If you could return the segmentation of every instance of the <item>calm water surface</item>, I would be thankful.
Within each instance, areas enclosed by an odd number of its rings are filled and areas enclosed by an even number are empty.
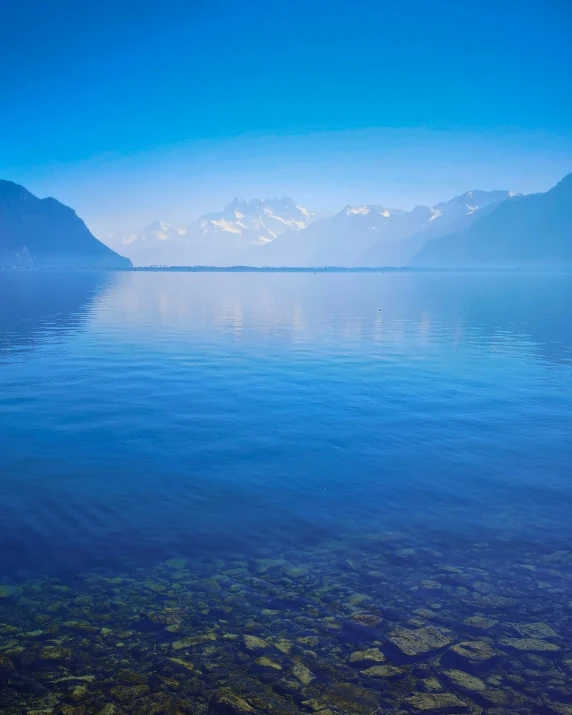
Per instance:
[[[156,559],[192,552],[256,548],[310,543],[348,532],[398,531],[423,540],[487,539],[490,533],[517,540],[556,541],[570,537],[572,430],[572,276],[379,274],[31,274],[6,272],[0,276],[3,309],[0,336],[0,417],[2,448],[2,542],[1,562],[5,569],[41,570]]]
[[[572,711],[572,326],[572,275],[398,274],[33,273],[0,271],[0,511],[0,712],[5,715],[39,712],[57,715],[286,715],[314,711],[323,715],[439,713],[571,715]]]

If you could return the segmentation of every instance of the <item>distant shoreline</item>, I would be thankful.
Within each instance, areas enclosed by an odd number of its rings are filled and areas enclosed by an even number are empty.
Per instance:
[[[150,266],[125,269],[129,272],[202,272],[229,273],[367,273],[532,273],[572,273],[572,267],[517,267],[513,268],[501,267],[497,268],[491,267],[474,268],[468,267],[451,268],[395,267],[314,267],[310,268],[300,267],[257,267],[243,266],[221,267],[199,266]]]
[[[417,274],[421,273],[444,274],[464,273],[485,274],[490,273],[507,274],[524,274],[528,273],[565,274],[572,273],[572,266],[564,267],[493,267],[450,267],[444,268],[418,267],[269,267],[235,266],[228,267],[206,266],[148,266],[117,268],[110,268],[38,267],[0,267],[0,273],[4,271],[39,272],[56,272],[60,271],[73,272],[95,271],[100,272],[183,272],[206,273],[307,273],[311,274],[324,273],[406,273]]]

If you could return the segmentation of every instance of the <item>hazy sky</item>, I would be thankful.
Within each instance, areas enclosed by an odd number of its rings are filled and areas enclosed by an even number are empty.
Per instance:
[[[484,0],[474,3],[445,0],[266,2],[259,0],[228,1],[150,0],[0,0],[0,177],[23,183],[38,196],[52,195],[75,208],[97,235],[143,226],[156,218],[174,222],[192,219],[207,210],[220,208],[235,196],[293,196],[299,203],[322,210],[363,202],[409,207],[416,203],[434,203],[471,188],[503,188],[526,192],[545,190],[572,169],[572,3],[568,0]]]

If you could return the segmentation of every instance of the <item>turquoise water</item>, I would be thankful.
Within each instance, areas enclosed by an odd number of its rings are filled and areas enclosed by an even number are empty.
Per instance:
[[[572,690],[567,690],[571,614],[572,396],[572,275],[374,273],[370,274],[33,273],[0,272],[0,427],[2,458],[0,544],[0,649],[11,661],[6,713],[34,705],[73,715],[107,712],[268,712],[423,712],[424,680],[438,679],[436,712],[464,712],[500,706],[511,712],[572,712]],[[451,647],[474,638],[496,652],[487,670],[470,666]],[[413,656],[402,651],[397,633],[403,628],[433,634],[434,646]],[[370,647],[381,650],[385,665],[406,670],[387,675],[363,673],[381,660],[347,660]],[[489,695],[456,681],[450,669],[478,677]],[[496,622],[481,630],[464,621],[475,616]],[[266,641],[261,650],[243,639],[246,633]],[[81,681],[55,681],[87,674],[94,679]],[[541,643],[523,649],[532,632]],[[206,634],[211,640],[174,645]],[[75,700],[70,687],[87,687]],[[34,652],[33,666],[21,654]],[[192,664],[192,673],[173,658]]]

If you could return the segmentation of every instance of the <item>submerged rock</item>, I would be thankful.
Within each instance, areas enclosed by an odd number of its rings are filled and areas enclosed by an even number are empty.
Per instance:
[[[349,663],[354,663],[358,664],[371,662],[374,663],[383,663],[387,660],[385,656],[378,648],[371,648],[353,652],[348,659]]]
[[[286,639],[278,639],[274,644],[276,648],[286,655],[290,653],[293,647],[293,643]]]
[[[270,668],[277,670],[282,670],[282,666],[277,662],[266,656],[258,657],[255,662],[260,666]]]
[[[357,613],[352,616],[351,620],[360,625],[371,628],[376,628],[382,622],[382,618],[379,614],[365,613]]]
[[[414,658],[420,655],[424,655],[432,653],[444,648],[455,640],[454,636],[450,631],[432,626],[428,626],[413,630],[400,628],[393,631],[389,640],[398,650],[402,655],[408,658]]]
[[[181,639],[173,642],[172,645],[173,649],[177,651],[217,640],[217,636],[214,634],[204,634]]]
[[[501,646],[508,648],[514,651],[521,652],[543,653],[556,652],[560,650],[559,646],[553,643],[537,638],[504,638],[499,641]]]
[[[539,564],[537,577],[563,584],[561,591],[546,591],[536,578],[526,576],[512,557],[493,566],[493,547],[473,547],[456,558],[464,567],[463,574],[437,564],[440,557],[418,548],[414,565],[407,559],[393,559],[395,544],[385,549],[376,541],[371,551],[340,546],[302,553],[292,549],[274,564],[237,556],[226,561],[199,559],[181,571],[179,560],[123,574],[124,578],[108,578],[94,573],[79,577],[69,586],[51,579],[24,583],[21,598],[0,600],[0,712],[20,715],[34,708],[53,708],[53,715],[247,715],[295,715],[306,711],[322,715],[387,715],[462,713],[477,715],[572,714],[572,648],[570,644],[572,603],[562,574],[556,574]],[[285,573],[295,565],[312,563],[306,575],[295,578]],[[336,565],[351,559],[356,566],[341,570]],[[484,607],[485,600],[494,600],[496,612]],[[520,622],[541,617],[546,621]],[[444,587],[431,589],[434,581]]]
[[[246,634],[243,638],[244,643],[247,649],[251,651],[263,650],[271,648],[271,644],[265,640],[256,636]]]
[[[482,691],[486,690],[486,684],[478,677],[459,670],[452,669],[443,672],[443,676],[449,683],[451,685],[469,693]]]
[[[191,663],[183,659],[173,657],[166,659],[171,663],[177,668],[186,671],[190,672],[195,670],[195,666]]]
[[[522,637],[535,639],[556,638],[559,636],[550,625],[540,622],[535,622],[533,623],[515,624],[514,628]]]
[[[442,655],[441,660],[442,664],[448,667],[456,668],[470,672],[491,667],[498,660],[498,655],[489,644],[481,641],[466,641],[452,646]]]
[[[469,705],[452,693],[423,693],[407,698],[405,702],[412,712],[423,712],[445,714],[458,714],[469,712]]]
[[[373,715],[378,712],[379,706],[379,697],[376,692],[347,683],[342,683],[326,689],[321,700],[343,713],[358,713],[361,715]]]
[[[309,685],[315,678],[314,674],[302,663],[298,662],[294,666],[292,671],[294,675],[298,680],[305,685]]]
[[[408,673],[402,668],[389,665],[383,665],[379,666],[373,666],[365,670],[361,671],[363,675],[370,677],[389,679],[392,679],[404,677]]]
[[[67,660],[71,659],[72,654],[72,650],[69,648],[60,647],[56,646],[44,646],[40,651],[39,655],[40,659],[45,660]]]
[[[238,695],[228,689],[225,689],[220,691],[211,698],[208,708],[208,715],[246,715],[257,712],[250,706],[248,702]]]
[[[433,677],[428,677],[430,678],[425,678],[419,681],[417,686],[420,691],[427,692],[439,692],[444,690],[443,686],[437,678]]]
[[[467,618],[462,622],[469,626],[472,630],[481,631],[487,631],[494,627],[499,621],[491,619],[485,617],[477,616]]]

